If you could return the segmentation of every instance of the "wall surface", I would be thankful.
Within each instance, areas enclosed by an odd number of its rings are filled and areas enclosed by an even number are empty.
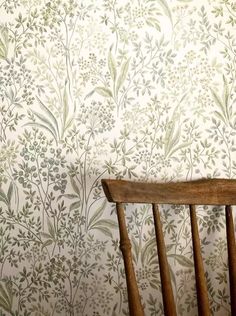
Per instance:
[[[106,203],[100,181],[104,177],[133,179],[137,180],[172,181],[209,177],[236,178],[235,136],[236,132],[236,3],[230,0],[85,0],[0,0],[0,249],[0,315],[28,316],[106,316],[128,315],[123,264],[118,248],[118,234],[114,206]],[[166,207],[161,210],[175,296],[179,315],[197,315],[188,210],[183,207]],[[204,254],[211,306],[214,315],[229,315],[229,302],[224,213],[223,209],[198,207],[198,215],[202,241],[206,248]],[[148,300],[145,306],[146,315],[162,315],[159,275],[150,209],[146,206],[134,207],[127,215],[142,296]]]

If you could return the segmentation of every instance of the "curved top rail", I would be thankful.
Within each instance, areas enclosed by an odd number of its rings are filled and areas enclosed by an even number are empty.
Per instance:
[[[102,179],[102,185],[107,198],[109,202],[132,203],[146,203],[169,204],[180,204],[185,205],[189,204],[204,205],[236,205],[236,180],[230,179],[207,179],[195,180],[184,182],[156,183],[150,183],[121,180],[111,179]]]

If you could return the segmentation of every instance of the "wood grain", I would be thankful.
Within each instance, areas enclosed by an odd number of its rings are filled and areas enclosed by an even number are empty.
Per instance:
[[[236,245],[233,218],[231,205],[236,205],[236,180],[226,179],[205,179],[187,182],[165,183],[149,183],[118,180],[102,179],[102,185],[108,201],[116,203],[120,234],[120,247],[124,258],[129,304],[130,316],[144,316],[132,262],[131,246],[126,227],[124,211],[122,203],[148,203],[153,205],[153,212],[156,236],[162,287],[163,301],[165,316],[175,316],[176,314],[173,292],[171,286],[170,274],[169,270],[159,212],[157,204],[181,204],[190,206],[190,214],[192,234],[194,258],[196,284],[198,303],[198,311],[201,316],[211,316],[207,292],[207,285],[205,279],[197,221],[195,205],[226,205],[226,227],[228,251],[228,256],[230,280],[231,314],[236,316]]]
[[[193,248],[194,262],[195,272],[196,288],[197,292],[198,308],[198,315],[209,316],[211,315],[210,310],[209,299],[208,301],[207,285],[205,277],[204,270],[203,262],[201,252],[201,248],[198,230],[198,226],[197,222],[196,211],[195,205],[190,205],[190,218],[191,222],[192,238]]]
[[[139,293],[133,266],[132,259],[131,244],[129,239],[127,230],[126,225],[125,216],[123,206],[121,203],[117,203],[116,208],[117,206],[117,213],[119,226],[120,236],[120,248],[123,255],[124,261],[126,278],[128,298],[130,316],[144,316],[143,308],[142,307]]]
[[[226,234],[227,238],[228,254],[229,277],[230,281],[230,287],[231,307],[231,315],[236,315],[236,251],[235,234],[233,220],[232,210],[231,206],[227,205],[225,210],[226,216]]]
[[[236,180],[222,179],[209,179],[186,182],[166,183],[149,183],[104,179],[102,182],[103,188],[108,200],[112,202],[139,203],[174,204],[179,204],[188,205],[192,204],[199,205],[236,205]]]
[[[176,308],[173,293],[169,268],[169,264],[168,264],[165,245],[160,216],[158,205],[154,204],[153,205],[153,213],[155,229],[157,246],[158,257],[159,263],[161,280],[162,292],[163,304],[165,316],[176,316]]]

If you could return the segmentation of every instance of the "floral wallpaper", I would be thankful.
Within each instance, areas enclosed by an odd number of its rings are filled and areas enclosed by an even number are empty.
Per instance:
[[[127,298],[123,262],[119,251],[117,223],[114,205],[106,203],[100,180],[105,177],[164,182],[209,177],[236,178],[236,108],[236,2],[231,0],[85,0],[0,0],[0,240],[0,316],[111,316],[128,315]],[[197,314],[189,215],[184,206],[163,206],[161,211],[174,292],[179,315]],[[198,215],[212,314],[225,316],[230,314],[224,212],[222,208],[198,206]],[[159,273],[150,208],[136,205],[126,215],[133,248],[133,257],[146,315],[163,315]]]

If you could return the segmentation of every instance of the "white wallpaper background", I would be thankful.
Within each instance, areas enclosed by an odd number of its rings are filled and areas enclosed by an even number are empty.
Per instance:
[[[128,315],[123,264],[118,247],[118,234],[114,207],[107,204],[99,180],[104,177],[162,181],[188,180],[203,177],[236,178],[235,136],[236,132],[236,2],[229,0],[121,0],[57,0],[53,1],[29,0],[0,0],[0,241],[0,315],[25,316],[83,316]],[[161,210],[175,295],[179,315],[197,314],[188,211],[183,207],[166,207]],[[198,215],[202,242],[206,248],[204,254],[212,313],[224,316],[230,314],[225,234],[224,211],[220,208],[198,208]],[[161,301],[159,273],[151,223],[151,214],[148,206],[134,207],[127,215],[142,296],[146,298],[145,313],[151,316],[163,314]]]

